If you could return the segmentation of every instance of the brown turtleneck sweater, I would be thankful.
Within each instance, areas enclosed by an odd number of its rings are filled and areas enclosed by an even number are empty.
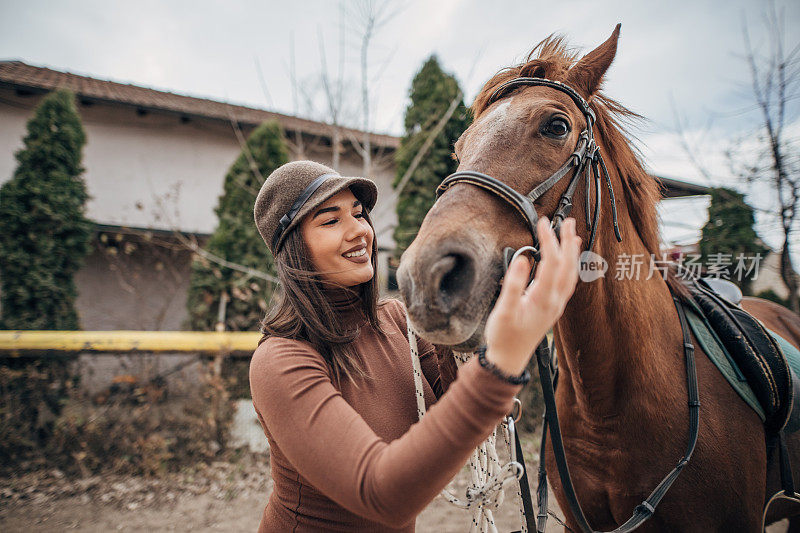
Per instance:
[[[438,354],[433,346],[421,340],[419,346],[424,377],[423,384],[428,413],[418,422],[404,306],[392,299],[379,307],[378,314],[386,334],[385,338],[365,322],[355,343],[371,380],[342,381],[340,389],[335,388],[323,357],[306,342],[275,337],[265,340],[254,353],[250,367],[250,384],[254,406],[269,442],[273,490],[262,517],[259,532],[366,531],[414,532],[415,518],[464,465],[472,450],[489,435],[501,418],[512,409],[513,397],[521,388],[503,381],[479,365],[476,357],[465,364],[449,387],[440,378],[439,365],[447,372],[444,352]]]

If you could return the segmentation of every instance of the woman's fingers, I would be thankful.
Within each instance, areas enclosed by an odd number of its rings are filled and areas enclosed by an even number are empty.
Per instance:
[[[496,305],[503,306],[513,305],[519,298],[526,286],[530,275],[531,267],[530,263],[526,257],[520,255],[510,264],[503,281],[501,291]]]
[[[529,294],[545,290],[555,281],[554,273],[558,272],[560,263],[559,244],[554,232],[551,228],[549,220],[544,216],[537,222],[537,235],[540,247],[541,259],[538,264],[535,277],[528,288],[527,293]]]
[[[569,219],[563,223],[560,242],[551,229],[547,218],[541,218],[536,228],[542,256],[532,283],[526,287],[530,275],[531,265],[527,258],[517,257],[508,268],[497,302],[487,320],[485,332],[486,341],[491,350],[486,354],[493,358],[495,364],[515,374],[521,372],[530,357],[531,351],[561,315],[574,289],[578,276],[578,263],[580,240],[577,236],[574,219]]]
[[[537,236],[538,238],[543,262],[549,258],[557,257],[559,247],[558,240],[553,230],[550,226],[550,222],[547,217],[542,217],[537,224]]]
[[[556,236],[547,218],[544,217],[537,222],[537,234],[540,246],[541,260],[537,266],[535,278],[528,284],[531,268],[530,262],[521,255],[514,260],[507,271],[497,303],[498,308],[508,311],[514,310],[520,303],[527,307],[532,306],[551,313],[556,309],[560,309],[573,291],[577,280],[578,264],[581,239],[576,235],[575,220],[570,218],[563,222],[561,232],[561,243]]]
[[[577,260],[580,254],[580,246],[581,238],[576,233],[576,224],[575,219],[567,219],[564,224],[562,230],[562,247],[567,246],[573,253],[575,260]]]
[[[576,236],[574,219],[568,219],[562,224],[560,244],[553,231],[548,228],[538,227],[542,252],[542,260],[537,269],[535,278],[527,292],[525,305],[537,306],[551,312],[555,309],[561,309],[573,291],[577,279],[580,238]]]
[[[577,281],[578,273],[578,263],[580,255],[580,247],[581,239],[577,236],[575,227],[576,223],[574,219],[567,219],[562,226],[561,237],[561,252],[564,263],[562,274],[562,281],[571,287]]]

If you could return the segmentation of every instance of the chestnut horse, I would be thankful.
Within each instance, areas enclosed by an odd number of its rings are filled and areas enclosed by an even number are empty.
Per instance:
[[[549,38],[536,46],[525,63],[504,69],[487,82],[473,104],[474,122],[454,145],[460,170],[472,170],[495,177],[524,195],[557,170],[570,156],[587,121],[570,96],[549,86],[523,86],[492,102],[489,96],[503,83],[522,76],[562,81],[588,100],[597,118],[593,130],[615,191],[621,242],[614,237],[609,197],[605,196],[593,250],[612,265],[605,277],[579,285],[554,329],[560,372],[556,398],[567,457],[578,497],[593,529],[611,530],[624,522],[685,453],[689,431],[686,374],[680,322],[667,284],[676,280],[649,274],[647,264],[634,279],[615,275],[614,267],[622,257],[660,257],[656,205],[660,198],[659,184],[647,173],[619,123],[635,115],[599,91],[602,80],[616,53],[619,25],[608,40],[578,61],[560,38]],[[504,248],[531,245],[531,234],[521,217],[495,194],[461,182],[442,195],[424,219],[418,235],[402,257],[397,279],[413,326],[422,337],[466,352],[481,345],[483,326],[494,301],[504,269]],[[642,531],[760,531],[765,500],[781,489],[774,452],[769,460],[764,428],[757,414],[745,404],[694,340],[701,401],[699,438],[694,455]],[[743,305],[791,342],[800,347],[800,318],[770,302],[749,300]],[[579,531],[564,497],[551,452],[545,460],[555,494],[571,529]],[[537,201],[536,210],[551,217],[569,180],[563,179]],[[578,186],[573,211],[585,245],[589,233],[583,225],[585,192]],[[788,441],[793,467],[800,467],[800,440],[791,435]]]

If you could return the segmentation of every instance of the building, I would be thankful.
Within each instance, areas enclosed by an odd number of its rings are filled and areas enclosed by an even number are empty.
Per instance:
[[[334,136],[330,125],[274,112],[68,73],[30,65],[20,61],[0,61],[0,182],[10,179],[17,164],[12,154],[21,148],[27,121],[44,94],[57,88],[69,88],[75,93],[87,137],[83,163],[86,170],[84,177],[91,197],[86,215],[97,224],[93,251],[77,278],[79,296],[77,304],[84,330],[181,330],[188,315],[185,305],[193,243],[202,245],[216,226],[215,208],[227,169],[240,152],[240,137],[246,137],[259,123],[276,119],[284,128],[292,159],[311,159],[332,165]],[[387,259],[394,247],[391,230],[397,220],[390,187],[395,175],[394,154],[401,141],[398,137],[370,133],[373,150],[373,177],[379,189],[379,201],[372,213],[380,247],[378,276],[384,288],[390,277]],[[362,162],[352,144],[364,138],[362,130],[342,129],[339,171],[345,175],[361,175]],[[706,188],[662,177],[665,197],[703,194]]]
[[[216,227],[215,209],[226,172],[241,151],[239,137],[246,138],[258,124],[275,119],[285,128],[291,159],[309,159],[332,164],[331,127],[327,124],[252,108],[129,85],[28,65],[19,61],[0,61],[0,182],[10,179],[17,165],[13,154],[21,148],[27,121],[44,94],[59,87],[74,91],[87,137],[84,155],[85,179],[91,198],[87,206],[87,216],[98,224],[94,249],[77,278],[79,291],[78,308],[84,330],[138,329],[151,330],[181,329],[186,318],[185,298],[188,287],[192,242],[202,244]],[[400,138],[372,133],[373,178],[379,188],[379,202],[373,211],[376,227],[393,227],[396,217],[393,206],[380,203],[389,200],[394,172],[393,156]],[[339,171],[345,175],[361,175],[362,162],[350,141],[341,142]],[[382,266],[394,246],[390,230],[380,236]],[[344,128],[342,138],[362,140],[364,132]]]

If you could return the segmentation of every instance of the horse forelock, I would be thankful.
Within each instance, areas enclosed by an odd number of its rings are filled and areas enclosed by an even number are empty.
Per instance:
[[[577,53],[567,47],[564,37],[559,35],[551,35],[535,46],[528,55],[523,63],[502,69],[489,80],[480,91],[471,107],[475,120],[486,110],[490,96],[502,84],[518,77],[538,77],[562,81],[568,70],[577,61]]]
[[[656,207],[661,195],[658,182],[645,171],[639,153],[629,140],[629,135],[623,123],[634,123],[644,118],[599,91],[592,95],[585,95],[596,115],[595,136],[604,153],[604,158],[611,174],[615,173],[623,184],[625,202],[634,227],[649,253],[660,255],[660,243]],[[476,122],[487,109],[490,97],[500,85],[518,77],[537,77],[560,81],[564,81],[570,68],[578,61],[579,53],[567,45],[565,37],[560,35],[550,35],[533,48],[523,63],[502,69],[487,82],[476,97],[471,107]]]

